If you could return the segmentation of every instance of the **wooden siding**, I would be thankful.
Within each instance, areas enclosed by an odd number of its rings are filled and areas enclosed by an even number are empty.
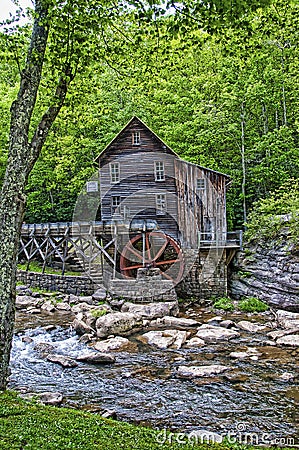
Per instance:
[[[129,126],[119,135],[118,139],[113,141],[111,147],[107,148],[99,158],[100,168],[100,184],[102,220],[112,220],[111,201],[111,196],[121,196],[121,202],[119,218],[144,218],[156,220],[162,230],[176,239],[178,238],[178,228],[176,222],[177,213],[176,188],[174,177],[174,153],[169,149],[145,127],[137,120],[131,122]],[[110,172],[110,163],[119,162],[120,166],[120,183],[111,183]],[[166,194],[166,208],[165,215],[157,214],[156,207],[156,194]],[[155,161],[164,161],[165,181],[155,181]],[[132,132],[140,131],[140,145],[132,145]]]
[[[178,240],[183,247],[196,248],[198,244],[198,232],[206,233],[207,240],[223,239],[226,234],[226,217],[225,200],[227,176],[193,164],[183,161],[137,118],[133,118],[129,123],[106,148],[99,157],[101,205],[102,220],[144,218],[156,220],[163,231]],[[156,194],[166,194],[166,215],[157,214],[156,205]],[[110,170],[110,163],[119,162],[120,168],[120,183],[111,183]],[[155,181],[155,161],[164,161],[165,181]],[[121,205],[116,215],[112,218],[111,201],[112,196],[119,196],[121,200]],[[132,141],[132,135],[135,131],[140,133],[140,145],[134,145]],[[205,189],[197,189],[197,179],[204,179]]]
[[[179,228],[181,233],[181,241],[183,246],[187,247],[196,248],[198,244],[198,232],[202,232],[206,233],[208,239],[213,240],[226,234],[226,213],[225,204],[226,182],[227,178],[222,174],[208,170],[178,159],[175,162],[175,173],[178,201],[178,215],[177,219]],[[197,189],[197,179],[205,179],[205,189]]]

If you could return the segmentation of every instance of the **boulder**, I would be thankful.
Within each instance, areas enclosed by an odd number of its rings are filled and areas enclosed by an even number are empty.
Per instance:
[[[114,363],[116,358],[112,355],[107,353],[93,352],[89,352],[89,353],[81,355],[76,358],[77,361],[93,364],[105,364]]]
[[[276,310],[276,320],[279,326],[286,329],[299,328],[299,313],[296,313],[282,310],[278,310],[277,312]]]
[[[195,320],[186,318],[177,317],[165,316],[166,317],[159,318],[155,320],[151,321],[149,325],[152,327],[165,327],[163,326],[178,328],[187,328],[197,326],[199,325],[199,322]]]
[[[215,365],[199,366],[179,366],[177,370],[177,375],[182,378],[204,377],[208,377],[220,374],[231,369],[230,367],[222,365],[218,365],[214,364]]]
[[[202,339],[198,337],[194,337],[192,338],[186,342],[185,347],[190,348],[195,347],[199,347],[205,345],[205,341]]]
[[[56,305],[56,309],[59,311],[63,312],[67,312],[71,311],[71,308],[69,304],[65,302],[60,302],[62,303],[57,303]]]
[[[28,287],[30,286],[24,285],[17,285],[16,288],[17,295],[22,296],[28,295],[31,296],[32,294],[32,290]]]
[[[48,343],[44,343],[40,342],[41,343],[37,343],[34,347],[34,350],[38,352],[41,356],[45,357],[47,355],[51,353],[55,350],[55,347],[52,345]]]
[[[71,307],[71,311],[75,314],[79,314],[78,313],[92,310],[94,307],[94,306],[89,304],[85,302],[81,302]]]
[[[97,336],[101,338],[107,337],[110,335],[116,335],[129,334],[134,332],[138,330],[142,327],[142,317],[128,312],[117,312],[115,313],[110,313],[97,319],[96,324]]]
[[[276,342],[278,345],[295,346],[299,346],[299,334],[297,335],[287,335],[277,339]]]
[[[267,333],[267,337],[268,336],[275,340],[284,336],[291,334],[295,334],[299,332],[299,326],[298,328],[294,328],[283,330],[278,330]]]
[[[290,382],[294,381],[295,377],[295,375],[291,373],[287,372],[285,372],[279,376],[278,379],[279,381],[286,382]]]
[[[97,302],[101,301],[105,301],[107,296],[107,292],[105,288],[104,287],[100,287],[100,288],[96,290],[92,296],[92,299]]]
[[[80,296],[79,299],[79,303],[85,303],[91,305],[93,305],[94,304],[92,296]]]
[[[142,335],[137,338],[144,343],[157,347],[161,349],[165,349],[170,347],[174,349],[180,349],[183,344],[185,343],[189,333],[185,331],[173,330],[167,330],[163,331],[151,331]]]
[[[258,357],[262,355],[261,354],[255,347],[249,348],[246,349],[248,350],[236,352],[232,352],[228,355],[232,358],[241,359],[249,358],[253,360],[258,360]]]
[[[146,319],[153,319],[160,318],[166,316],[175,316],[179,313],[178,302],[156,302],[144,304],[138,304],[127,302],[122,305],[121,312],[128,312],[133,314],[138,315]]]
[[[77,334],[81,335],[88,334],[95,334],[95,330],[85,323],[83,319],[83,315],[82,314],[78,314],[78,316],[73,320],[72,325]]]
[[[16,298],[16,309],[25,309],[30,308],[28,307],[34,308],[39,305],[39,300],[33,297],[26,295],[17,295]]]
[[[37,394],[40,402],[41,403],[45,405],[48,405],[57,406],[61,404],[63,400],[63,396],[61,393],[57,392],[42,392],[44,393]]]
[[[138,349],[137,344],[132,342],[128,339],[120,336],[116,336],[103,341],[98,341],[94,346],[94,348],[98,351],[103,352],[107,352],[114,351],[112,352],[133,351],[137,351]]]
[[[79,297],[73,294],[70,294],[68,298],[68,303],[72,306],[78,304],[80,302]]]
[[[56,309],[54,305],[51,301],[52,300],[48,300],[46,301],[45,301],[41,307],[41,310],[45,312],[51,313],[55,311]]]
[[[267,328],[266,327],[259,324],[244,320],[237,323],[236,324],[237,327],[243,330],[254,333],[263,331]]]
[[[48,354],[46,357],[47,360],[51,362],[56,363],[60,365],[65,368],[72,368],[77,366],[78,364],[73,359],[62,355],[56,354]]]
[[[227,329],[222,327],[204,324],[198,330],[196,334],[196,337],[198,337],[203,340],[204,340],[205,343],[213,343],[224,340],[229,340],[240,336],[240,335],[237,331]]]

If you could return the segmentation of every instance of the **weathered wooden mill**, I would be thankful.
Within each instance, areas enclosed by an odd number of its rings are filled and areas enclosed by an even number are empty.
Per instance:
[[[46,266],[51,259],[60,259],[63,271],[68,262],[77,259],[86,272],[98,282],[103,281],[108,289],[119,296],[144,297],[159,297],[159,287],[175,286],[180,294],[202,298],[225,294],[227,290],[227,266],[240,245],[240,234],[227,232],[226,213],[226,190],[230,180],[227,175],[184,161],[138,118],[133,117],[96,159],[99,169],[96,176],[87,183],[87,189],[79,198],[72,223],[56,224],[24,225],[19,256],[29,261],[38,254]],[[148,286],[139,280],[139,275],[147,272],[154,274],[151,284],[155,281],[153,290],[147,295]],[[153,295],[156,288],[157,296]],[[100,215],[100,220],[94,220]]]

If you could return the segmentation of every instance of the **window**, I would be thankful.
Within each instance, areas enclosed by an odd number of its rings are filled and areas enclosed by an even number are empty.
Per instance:
[[[205,183],[205,179],[203,178],[197,178],[197,187],[196,185],[197,190],[204,190],[206,186]]]
[[[111,163],[110,166],[110,171],[111,183],[118,183],[120,180],[120,167],[119,163]]]
[[[138,131],[134,131],[132,134],[132,144],[135,145],[140,145],[140,132]]]
[[[160,161],[156,161],[155,164],[155,181],[165,181],[164,163],[165,162]]]
[[[111,213],[113,214],[119,211],[117,211],[121,203],[121,197],[119,196],[112,196],[111,199]]]
[[[166,195],[164,194],[157,194],[156,197],[156,205],[157,215],[164,215],[166,211]]]

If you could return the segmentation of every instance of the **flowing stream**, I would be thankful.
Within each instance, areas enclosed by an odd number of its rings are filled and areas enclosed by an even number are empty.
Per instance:
[[[65,368],[45,360],[34,348],[39,343],[47,343],[54,346],[54,352],[75,358],[91,350],[88,346],[79,342],[79,338],[69,326],[72,317],[65,315],[31,315],[18,312],[12,354],[10,383],[9,387],[27,392],[59,391],[64,395],[64,406],[84,408],[93,411],[107,409],[115,409],[118,419],[163,429],[188,432],[203,429],[213,431],[224,436],[228,433],[248,432],[281,440],[292,438],[299,444],[298,423],[298,405],[299,399],[298,382],[287,383],[280,380],[278,376],[285,372],[295,374],[298,369],[298,351],[291,348],[270,347],[267,343],[267,335],[242,332],[241,337],[229,342],[206,345],[197,349],[161,350],[138,343],[139,351],[115,353],[116,363],[106,365],[95,365],[80,363],[74,368]],[[222,377],[202,378],[190,380],[177,378],[175,374],[176,366],[190,365],[224,364],[234,368]],[[247,346],[256,347],[262,354],[257,361],[249,360],[236,360],[229,357],[230,352],[243,349]],[[187,312],[203,322],[211,316],[204,309],[194,308]],[[47,331],[45,327],[52,323],[56,328]],[[228,319],[234,319],[234,315],[228,315]],[[136,342],[134,336],[129,338]],[[239,315],[238,320],[245,318]]]

